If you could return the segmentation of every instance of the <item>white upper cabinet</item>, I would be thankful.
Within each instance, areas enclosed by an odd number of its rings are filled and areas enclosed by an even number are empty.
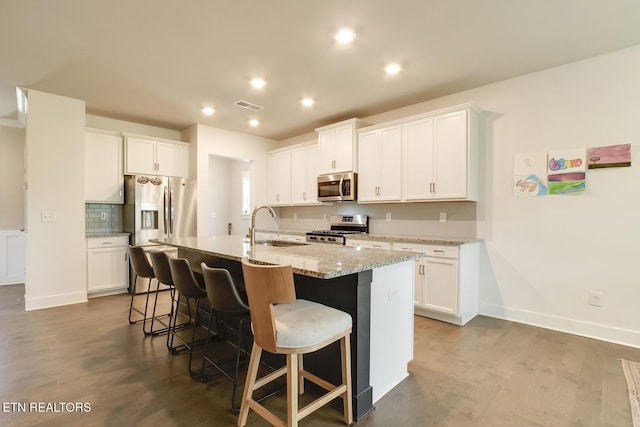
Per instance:
[[[126,141],[126,159],[125,174],[140,174],[170,176],[182,177],[189,178],[189,144],[177,141],[173,142],[127,136]]]
[[[291,204],[291,150],[285,150],[276,152],[268,153],[267,158],[268,177],[267,180],[267,198],[268,204],[276,206],[281,205],[287,205]]]
[[[319,174],[327,174],[341,172],[357,172],[357,137],[356,130],[366,124],[358,119],[351,119],[317,129],[318,134],[319,154],[318,152],[319,165]]]
[[[295,205],[318,204],[317,195],[317,176],[319,175],[318,160],[319,146],[316,144],[295,148],[291,150],[291,203]]]
[[[401,125],[396,125],[380,129],[366,130],[359,134],[358,145],[359,145],[358,156],[359,171],[358,176],[358,202],[376,202],[397,201],[401,200],[401,180],[402,176],[401,161]]]
[[[119,135],[87,131],[85,135],[85,202],[90,203],[109,203],[122,204],[124,179],[123,172],[123,138]]]
[[[473,109],[467,108],[456,111],[425,117],[415,118],[404,123],[402,131],[403,175],[402,199],[406,201],[435,200],[477,200],[477,151],[478,147],[477,115]]]
[[[433,118],[429,117],[411,122],[403,125],[403,141],[402,145],[403,155],[403,200],[421,200],[433,198],[432,187],[432,170],[434,145],[433,124]]]

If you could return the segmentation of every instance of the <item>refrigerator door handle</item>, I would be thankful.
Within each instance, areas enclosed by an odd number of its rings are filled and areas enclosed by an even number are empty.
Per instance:
[[[164,189],[163,199],[164,205],[164,213],[163,217],[164,227],[164,233],[169,237],[168,221],[169,213],[168,187],[165,186]]]
[[[169,224],[169,230],[170,236],[168,237],[172,237],[173,235],[174,214],[174,193],[173,189],[169,189],[170,199],[170,208],[169,213],[170,211]]]

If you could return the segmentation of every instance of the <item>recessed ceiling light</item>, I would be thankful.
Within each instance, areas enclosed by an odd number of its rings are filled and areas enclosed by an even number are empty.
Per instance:
[[[390,63],[384,69],[386,73],[390,75],[394,75],[400,72],[402,68],[401,68],[400,64],[396,63]]]
[[[336,33],[335,38],[338,43],[342,44],[346,44],[351,43],[354,39],[356,35],[355,32],[349,29],[342,29]]]
[[[265,80],[261,78],[253,78],[250,83],[255,88],[263,88],[266,84]]]
[[[249,121],[249,125],[253,127],[257,127],[260,123],[258,120],[254,119],[253,119]]]
[[[315,102],[314,99],[310,98],[305,98],[301,100],[302,105],[306,107],[308,107],[314,105]]]
[[[206,115],[211,115],[216,111],[211,107],[205,107],[202,109],[202,113]]]

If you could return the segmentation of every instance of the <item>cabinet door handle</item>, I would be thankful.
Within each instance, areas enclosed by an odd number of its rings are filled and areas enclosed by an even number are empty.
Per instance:
[[[127,262],[128,262],[128,254],[126,253],[124,253],[124,261]]]
[[[383,246],[379,245],[374,244],[373,246],[372,244],[372,247],[377,248],[383,248],[381,247]]]
[[[303,200],[306,200],[306,194],[308,193],[304,192],[303,191],[303,196],[302,194]]]

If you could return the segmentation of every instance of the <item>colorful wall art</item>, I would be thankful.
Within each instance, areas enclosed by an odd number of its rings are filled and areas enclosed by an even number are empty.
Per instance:
[[[545,151],[541,153],[527,154],[516,154],[514,158],[514,194],[518,197],[523,197],[542,196],[547,194],[547,155]]]
[[[586,169],[587,165],[586,158],[586,149],[580,149],[557,151],[550,151],[548,155],[548,193],[552,195],[555,194],[564,194],[573,192],[584,191],[586,187]]]
[[[615,145],[589,148],[587,157],[588,161],[588,168],[591,169],[617,167],[631,167],[631,144],[618,144],[620,145]]]
[[[631,143],[606,146],[554,151],[531,154],[514,154],[514,177],[513,184],[515,197],[525,197],[562,194],[585,191],[586,187],[586,169],[593,169],[631,166]]]

